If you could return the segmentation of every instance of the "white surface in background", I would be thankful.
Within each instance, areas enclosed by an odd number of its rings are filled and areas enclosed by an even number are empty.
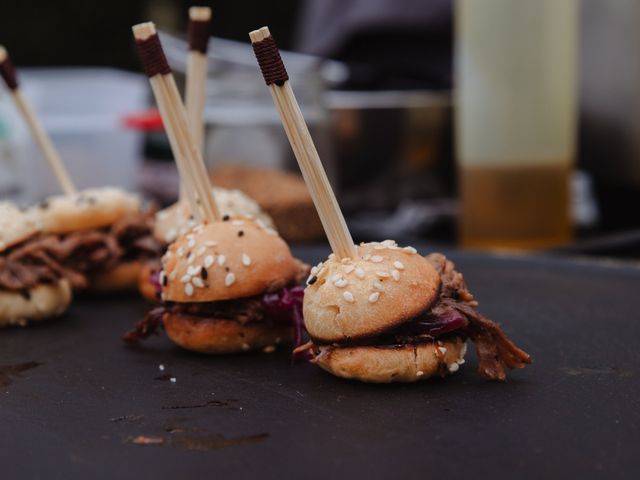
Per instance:
[[[70,69],[28,69],[19,71],[19,77],[25,94],[44,125],[77,187],[81,188],[104,185],[114,185],[130,190],[136,190],[136,178],[141,157],[141,134],[123,128],[122,117],[147,108],[148,86],[144,76],[106,68]],[[2,109],[9,117],[10,135],[12,154],[20,167],[23,190],[18,200],[31,203],[60,190],[37,146],[31,138],[24,122],[13,106],[8,95],[2,94]]]

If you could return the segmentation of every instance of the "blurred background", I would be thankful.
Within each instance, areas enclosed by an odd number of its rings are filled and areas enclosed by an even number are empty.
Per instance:
[[[130,26],[146,19],[157,23],[166,53],[181,86],[184,82],[187,8],[195,4],[213,7],[213,36],[209,46],[210,68],[205,111],[207,126],[204,157],[216,183],[237,187],[286,211],[309,206],[309,199],[290,176],[286,187],[264,195],[263,169],[298,172],[270,96],[260,77],[246,32],[268,24],[280,47],[296,94],[356,240],[394,238],[399,241],[488,250],[536,251],[640,258],[640,0],[537,0],[261,0],[198,2],[159,0],[114,0],[105,4],[76,0],[5,2],[0,20],[0,43],[9,50],[27,95],[80,187],[111,183],[142,192],[164,205],[174,200],[177,192],[175,167],[132,41]],[[56,191],[55,184],[5,88],[0,88],[0,196],[28,204]],[[310,228],[307,240],[318,240],[322,233]]]

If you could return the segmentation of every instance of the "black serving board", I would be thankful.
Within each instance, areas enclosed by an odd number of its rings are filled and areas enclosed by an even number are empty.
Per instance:
[[[475,353],[470,353],[462,370],[452,377],[408,385],[367,385],[333,378],[311,364],[291,364],[287,352],[210,357],[183,352],[159,335],[141,349],[124,348],[119,336],[149,308],[137,297],[79,300],[63,319],[31,328],[0,330],[0,478],[84,479],[89,478],[175,479],[218,478],[434,478],[640,478],[640,268],[609,265],[546,258],[524,259],[452,254],[487,316],[499,320],[514,341],[533,355],[534,365],[512,373],[506,384],[487,382],[476,375]],[[303,249],[296,253],[314,264],[327,252],[322,249]],[[163,444],[139,445],[133,441],[140,436]]]

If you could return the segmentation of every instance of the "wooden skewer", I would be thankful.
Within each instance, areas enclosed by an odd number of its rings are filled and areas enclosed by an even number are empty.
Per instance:
[[[67,194],[71,194],[76,193],[76,189],[58,154],[49,137],[46,133],[39,119],[31,107],[19,86],[14,69],[7,51],[4,47],[0,46],[0,73],[11,92],[11,95],[18,109],[27,123],[43,155],[53,172],[63,192]]]
[[[188,28],[189,50],[187,62],[185,102],[189,123],[195,145],[200,151],[204,153],[204,133],[205,129],[204,116],[205,95],[207,74],[207,49],[211,26],[211,18],[212,12],[209,7],[190,7],[189,12],[189,23]]]
[[[288,80],[287,73],[274,40],[266,26],[249,34],[257,59],[278,111],[286,133],[293,150],[333,251],[340,258],[356,258],[357,251],[312,139]]]
[[[133,30],[142,63],[151,85],[171,146],[182,180],[187,188],[187,196],[191,204],[192,210],[199,220],[203,222],[212,222],[220,219],[219,211],[211,190],[211,185],[200,152],[193,142],[185,110],[170,68],[167,62],[153,23],[148,22],[135,25]]]

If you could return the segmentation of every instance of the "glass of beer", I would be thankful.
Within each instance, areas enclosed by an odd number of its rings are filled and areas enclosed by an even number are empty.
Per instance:
[[[484,249],[541,249],[568,243],[572,238],[572,224],[570,216],[570,180],[575,150],[576,124],[576,88],[578,0],[458,0],[456,14],[456,143],[461,204],[459,227],[461,244],[465,247]]]

